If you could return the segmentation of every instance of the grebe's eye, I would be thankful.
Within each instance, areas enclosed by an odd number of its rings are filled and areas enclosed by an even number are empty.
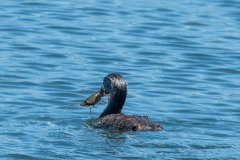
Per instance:
[[[104,87],[105,89],[110,87],[111,86],[110,82],[106,81],[105,83],[104,81]]]
[[[110,89],[109,88],[109,85],[108,84],[104,84],[105,91],[106,90]]]

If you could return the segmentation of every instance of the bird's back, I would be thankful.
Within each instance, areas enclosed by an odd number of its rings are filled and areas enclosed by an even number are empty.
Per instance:
[[[112,114],[104,116],[97,120],[96,125],[97,128],[109,129],[113,130],[130,131],[157,131],[162,130],[162,127],[158,124],[153,123],[148,116],[143,116],[127,115],[120,113],[118,114]]]

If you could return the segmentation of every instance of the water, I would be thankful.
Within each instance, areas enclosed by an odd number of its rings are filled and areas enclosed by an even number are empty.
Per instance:
[[[240,63],[240,25],[239,12],[240,2],[235,0],[193,1],[186,0],[179,2],[163,0],[159,1],[154,0],[146,1],[59,1],[3,1],[0,6],[0,98],[0,159],[43,159],[47,160],[60,159],[165,159],[174,160],[207,159],[222,160],[239,159],[240,155]],[[128,83],[128,96],[123,112],[127,114],[148,115],[153,121],[161,124],[165,130],[161,132],[130,132],[120,133],[94,129],[91,125],[105,107],[104,103],[98,104],[93,110],[93,114],[89,115],[89,109],[70,105],[80,102],[101,87],[103,77],[112,72],[119,72],[125,77]]]

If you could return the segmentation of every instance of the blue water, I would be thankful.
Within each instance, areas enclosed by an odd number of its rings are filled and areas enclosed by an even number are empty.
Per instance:
[[[198,160],[202,159],[221,160],[234,160],[240,158],[240,17],[240,1],[234,0],[193,1],[185,0],[179,1],[157,0],[143,1],[78,1],[74,0],[66,1],[26,0],[20,1],[1,1],[0,10],[0,117],[0,159],[39,159],[43,160],[70,159],[137,159]],[[127,114],[148,115],[154,122],[162,124],[164,130],[160,132],[111,132],[92,128],[91,125],[105,107],[105,103],[100,103],[93,109],[93,113],[89,115],[89,109],[71,105],[80,102],[100,88],[104,78],[108,73],[118,72],[122,74],[128,83],[128,96],[123,111]]]

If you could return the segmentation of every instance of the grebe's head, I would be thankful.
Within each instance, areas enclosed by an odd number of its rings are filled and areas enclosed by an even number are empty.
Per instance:
[[[117,73],[113,73],[115,74],[110,74],[105,77],[103,81],[103,87],[106,95],[107,94],[118,92],[121,90],[122,91],[127,91],[127,84],[125,80],[122,75],[121,75]]]
[[[101,117],[105,115],[119,113],[121,113],[122,108],[125,102],[127,93],[127,84],[123,76],[117,73],[113,73],[106,76],[103,80],[103,85],[102,89],[104,90],[105,94],[107,94],[109,98],[108,98],[109,100],[106,108],[100,116]]]

